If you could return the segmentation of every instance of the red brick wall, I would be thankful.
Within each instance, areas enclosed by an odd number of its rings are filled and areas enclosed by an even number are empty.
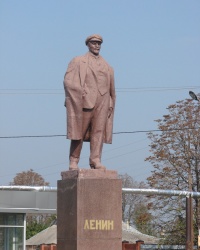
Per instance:
[[[122,250],[136,250],[136,244],[126,243],[122,243]]]
[[[140,248],[141,244],[145,244],[144,243],[143,241],[136,241],[136,243],[135,244],[126,242],[122,242],[122,250],[140,250]]]
[[[41,245],[40,248],[40,250],[57,250],[57,246],[55,245]]]

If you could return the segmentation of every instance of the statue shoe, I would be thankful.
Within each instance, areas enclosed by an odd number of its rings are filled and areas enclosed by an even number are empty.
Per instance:
[[[77,162],[73,161],[70,161],[69,171],[70,170],[78,170],[79,168]]]
[[[101,162],[96,163],[90,164],[91,169],[105,170],[106,170],[106,167],[101,164]]]

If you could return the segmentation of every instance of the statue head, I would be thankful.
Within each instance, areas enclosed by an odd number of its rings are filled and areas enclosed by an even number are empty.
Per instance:
[[[93,35],[92,35],[86,38],[85,43],[88,47],[89,50],[92,54],[97,55],[99,54],[101,47],[102,42],[103,44],[103,39],[100,35],[96,34],[95,34]]]

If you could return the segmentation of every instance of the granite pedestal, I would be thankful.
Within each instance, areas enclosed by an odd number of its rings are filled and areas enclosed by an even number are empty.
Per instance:
[[[57,250],[122,250],[122,185],[119,179],[116,171],[102,170],[92,170],[81,169],[79,170],[74,170],[62,172],[62,180],[58,181],[57,206]]]

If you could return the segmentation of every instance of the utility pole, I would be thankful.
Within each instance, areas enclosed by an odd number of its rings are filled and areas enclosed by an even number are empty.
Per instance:
[[[193,250],[193,243],[194,239],[193,234],[193,212],[192,199],[191,195],[190,195],[186,197],[186,250]],[[189,166],[188,173],[188,181],[189,191],[192,192],[192,178],[191,169]]]
[[[193,211],[192,198],[190,194],[187,198],[186,196],[186,250],[193,250],[194,239],[193,224]],[[188,183],[189,191],[192,192],[192,178],[191,167],[189,167],[188,170]],[[194,92],[190,91],[189,90],[189,94],[192,98],[194,100],[199,102],[199,100],[197,96]],[[199,246],[199,241],[198,244]]]

